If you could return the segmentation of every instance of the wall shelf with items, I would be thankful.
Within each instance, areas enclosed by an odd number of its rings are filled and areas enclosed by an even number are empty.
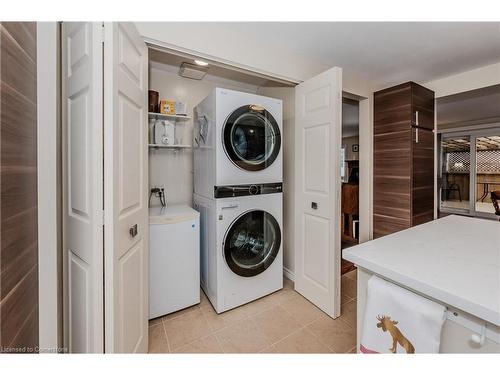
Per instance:
[[[148,117],[156,120],[160,119],[161,120],[168,120],[179,121],[184,121],[192,119],[192,117],[185,115],[179,115],[165,114],[152,112],[148,112]]]
[[[192,147],[191,145],[181,144],[177,145],[173,145],[155,144],[150,144],[148,145],[150,149],[172,149],[176,150],[183,149],[188,149]]]

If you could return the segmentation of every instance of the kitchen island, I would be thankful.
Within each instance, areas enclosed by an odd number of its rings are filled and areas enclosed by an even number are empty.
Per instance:
[[[441,352],[500,352],[500,223],[496,221],[452,215],[346,249],[342,257],[358,266],[358,344],[362,327],[366,294],[366,285],[369,278],[374,274],[425,297],[440,303],[448,308],[446,321],[442,331]],[[476,343],[472,340],[473,334],[477,340],[484,333],[485,339],[482,345]]]

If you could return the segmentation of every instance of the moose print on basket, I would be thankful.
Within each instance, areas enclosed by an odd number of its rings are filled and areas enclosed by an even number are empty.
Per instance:
[[[383,315],[384,316],[377,316],[378,323],[376,324],[377,328],[381,328],[383,332],[388,331],[392,337],[393,341],[393,345],[389,349],[392,353],[396,353],[397,343],[405,349],[407,354],[415,354],[415,349],[411,342],[407,339],[397,327],[398,321],[391,320],[391,317]]]

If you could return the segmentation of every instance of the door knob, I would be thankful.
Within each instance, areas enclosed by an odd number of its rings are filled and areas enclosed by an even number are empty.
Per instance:
[[[129,232],[131,237],[133,238],[138,234],[137,225],[138,224],[134,224],[131,228],[130,226]]]

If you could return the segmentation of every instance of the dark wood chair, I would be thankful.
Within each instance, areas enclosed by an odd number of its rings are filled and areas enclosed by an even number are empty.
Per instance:
[[[500,216],[500,208],[499,204],[500,198],[500,190],[498,191],[492,191],[491,194],[491,200],[495,209],[495,214],[498,216]],[[499,220],[500,222],[500,217]]]
[[[442,200],[447,199],[445,200],[449,200],[450,194],[452,192],[457,192],[458,194],[459,199],[460,203],[462,201],[460,188],[458,184],[454,182],[449,183],[448,179],[448,175],[447,174],[445,178],[443,181],[442,192],[444,193],[444,197],[442,194]]]

